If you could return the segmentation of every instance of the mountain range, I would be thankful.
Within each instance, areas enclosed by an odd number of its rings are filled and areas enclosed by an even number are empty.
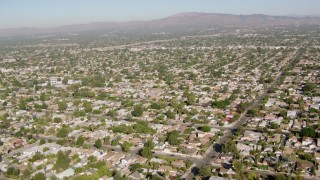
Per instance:
[[[320,17],[300,17],[278,16],[273,16],[257,14],[253,15],[234,15],[228,14],[206,13],[184,12],[186,13],[181,13],[165,18],[147,21],[114,22],[99,22],[84,24],[76,24],[63,26],[52,28],[42,28],[44,29],[31,28],[0,29],[0,36],[29,35],[56,33],[74,33],[94,31],[101,31],[106,32],[121,31],[125,32],[132,31],[149,31],[156,32],[180,30],[191,29],[196,29],[218,27],[258,27],[282,25],[320,25]]]

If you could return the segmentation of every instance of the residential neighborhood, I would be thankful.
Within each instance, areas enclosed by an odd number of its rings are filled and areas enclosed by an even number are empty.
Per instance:
[[[267,179],[271,177],[281,179],[320,179],[320,173],[320,46],[319,27],[310,27],[311,31],[306,31],[303,27],[276,26],[257,28],[218,28],[213,31],[184,34],[173,34],[167,33],[138,36],[113,34],[109,36],[94,35],[90,37],[72,34],[56,34],[49,36],[35,36],[30,39],[8,39],[0,43],[0,179],[94,179],[105,180],[130,179],[134,180],[143,179]]]

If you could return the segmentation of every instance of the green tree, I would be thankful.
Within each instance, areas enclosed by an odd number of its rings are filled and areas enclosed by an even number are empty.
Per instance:
[[[200,171],[200,175],[204,177],[208,177],[212,176],[212,168],[211,170],[210,166],[205,166],[201,168]]]
[[[6,176],[13,177],[11,176],[16,177],[20,175],[20,170],[14,167],[9,167],[6,173],[8,175]]]
[[[39,143],[41,145],[46,143],[46,140],[45,139],[41,139]]]
[[[115,146],[119,144],[119,140],[122,138],[119,136],[118,136],[112,140],[111,143],[112,146]]]
[[[270,128],[273,129],[278,129],[279,127],[279,125],[273,122],[270,123]]]
[[[84,143],[84,139],[82,135],[81,135],[77,138],[76,145],[78,147],[79,147],[83,145]]]
[[[111,176],[112,174],[109,170],[109,168],[105,165],[103,166],[98,169],[98,173],[100,177],[107,176]]]
[[[68,105],[67,105],[66,101],[59,101],[58,104],[58,109],[59,111],[63,111],[67,109]]]
[[[241,102],[238,106],[238,112],[241,113],[245,111],[250,105],[248,102]]]
[[[67,136],[69,132],[67,131],[69,130],[64,127],[63,127],[59,129],[57,133],[57,137],[62,138],[68,137]]]
[[[151,180],[163,180],[163,178],[156,174],[152,174],[151,176]]]
[[[225,109],[229,104],[230,106],[230,102],[227,98],[226,100],[217,101],[213,101],[211,105],[212,105],[213,108]]]
[[[87,113],[93,112],[92,111],[93,108],[91,103],[87,101],[84,101],[83,103],[84,111]]]
[[[311,172],[313,176],[316,176],[316,166],[312,166]]]
[[[142,156],[146,158],[151,159],[152,157],[152,149],[149,147],[145,147],[141,149],[141,156]]]
[[[177,112],[180,116],[182,114],[184,106],[185,106],[185,103],[180,103],[176,109],[177,109]]]
[[[121,180],[125,179],[120,173],[116,171],[113,176],[113,179],[116,180]]]
[[[57,154],[56,163],[54,165],[54,169],[58,170],[57,171],[57,172],[61,172],[67,169],[67,167],[68,169],[70,164],[70,160],[69,156],[70,152],[64,152],[60,150]]]
[[[248,178],[248,180],[259,180],[259,179],[256,173],[252,172],[249,172],[247,176]]]
[[[153,141],[151,140],[149,140],[144,143],[144,147],[150,147],[152,150],[155,146],[155,145]]]
[[[21,179],[32,179],[30,178],[31,174],[31,173],[29,169],[25,169],[27,170],[24,170],[21,176]]]
[[[192,93],[188,93],[187,96],[187,102],[186,100],[187,105],[192,105],[196,102],[196,98],[194,94]]]
[[[302,127],[301,134],[300,132],[301,137],[305,136],[309,137],[314,138],[316,137],[316,133],[315,129],[308,127],[304,127],[303,129]]]
[[[235,143],[234,140],[233,141],[230,137],[222,146],[222,151],[225,153],[230,153],[230,152],[234,154],[238,154],[237,148]]]
[[[131,148],[133,144],[126,141],[124,141],[122,145],[121,146],[121,147],[124,152],[128,152],[130,148]]]
[[[110,141],[111,137],[109,136],[107,136],[104,138],[103,139],[105,145],[110,145],[111,142]]]
[[[133,125],[133,129],[138,133],[148,134],[152,134],[155,133],[155,130],[150,127],[149,126],[148,122],[144,121],[138,121],[137,123]]]
[[[316,90],[316,84],[308,83],[307,82],[303,88],[302,88],[304,92],[310,92],[314,91],[315,88]]]
[[[127,126],[123,124],[117,126],[113,126],[110,128],[113,132],[114,133],[121,133],[128,134],[132,133],[133,130],[131,126]]]
[[[176,115],[174,112],[169,110],[169,112],[168,110],[166,114],[167,116],[167,117],[171,119],[175,119]]]
[[[69,78],[65,77],[64,78],[62,81],[62,83],[66,85],[68,83],[68,79]]]
[[[287,111],[285,110],[280,110],[280,111],[279,115],[284,118],[287,117]]]
[[[179,145],[180,143],[179,136],[179,132],[175,130],[176,131],[173,131],[169,133],[168,133],[167,137],[167,141],[168,141],[170,145]]]
[[[33,180],[46,180],[46,179],[44,174],[40,172],[41,173],[37,173],[33,178]]]
[[[19,109],[22,110],[26,110],[27,108],[27,104],[25,100],[23,99],[22,98],[19,102]]]
[[[134,163],[136,164],[131,164],[129,167],[129,168],[131,172],[135,172],[140,169],[143,168],[143,165],[138,163]]]
[[[309,153],[304,153],[302,159],[309,161],[313,161],[312,160],[314,156]]]
[[[287,177],[285,175],[281,174],[277,175],[276,174],[275,180],[287,180]]]
[[[107,114],[107,116],[112,117],[116,117],[117,116],[117,112],[114,110],[109,110]]]
[[[98,92],[97,97],[98,100],[103,100],[108,97],[108,96],[107,92],[101,90],[101,91]]]
[[[150,109],[157,109],[157,110],[161,109],[161,107],[158,103],[154,102],[152,102],[150,107],[152,108]]]
[[[258,114],[259,110],[256,108],[251,108],[253,109],[249,109],[247,112],[247,115],[250,117],[254,117],[258,116],[259,112]]]
[[[40,99],[41,101],[45,101],[46,100],[46,96],[45,93],[41,93],[40,95]]]
[[[203,126],[202,125],[201,130],[204,132],[210,132],[211,131],[211,127],[207,125]]]
[[[134,107],[132,113],[131,111],[132,116],[137,117],[139,117],[143,115],[143,108],[140,104],[135,106]]]
[[[73,112],[73,116],[78,117],[82,117],[86,115],[86,112],[84,111],[76,110]]]
[[[98,149],[100,149],[102,147],[102,143],[101,139],[99,139],[95,141],[94,146]]]
[[[56,117],[53,119],[54,123],[61,123],[62,121],[62,119],[58,117]]]
[[[93,77],[89,79],[91,80],[90,83],[91,87],[104,87],[105,85],[106,78],[105,77],[100,75],[95,75],[97,76],[93,76]]]
[[[178,100],[175,98],[173,98],[170,103],[170,106],[173,108],[177,108],[179,104]]]
[[[238,179],[242,180],[244,175],[243,172],[243,163],[239,160],[237,160],[233,162],[233,164],[236,174],[236,179]]]

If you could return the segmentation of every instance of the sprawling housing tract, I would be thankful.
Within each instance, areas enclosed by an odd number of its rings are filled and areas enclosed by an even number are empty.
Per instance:
[[[320,145],[320,27],[316,25],[300,26],[284,26],[276,25],[265,27],[219,27],[199,30],[193,29],[182,31],[166,31],[159,33],[139,32],[110,32],[106,33],[98,31],[74,33],[53,33],[41,35],[0,38],[0,179],[72,179],[76,180],[89,179],[130,179],[134,180],[143,179],[249,179],[320,179]]]

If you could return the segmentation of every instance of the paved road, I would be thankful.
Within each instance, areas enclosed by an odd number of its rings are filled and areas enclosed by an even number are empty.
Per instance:
[[[247,123],[249,119],[246,115],[249,109],[251,109],[258,106],[261,101],[268,93],[268,91],[272,89],[279,81],[284,75],[284,70],[279,72],[273,82],[266,88],[264,92],[257,97],[250,107],[247,108],[240,116],[239,120],[228,130],[223,134],[225,135],[221,137],[220,140],[219,144],[215,145],[217,147],[222,146],[222,144],[226,142],[228,138],[232,137],[233,134],[243,125]],[[219,153],[216,149],[218,149],[213,147],[208,149],[202,159],[197,160],[188,170],[188,171],[183,174],[182,179],[189,180],[190,180],[194,179],[195,175],[195,173],[198,171],[195,169],[199,169],[204,166],[209,164],[212,159],[212,158],[216,158]],[[302,50],[303,49],[307,47],[310,42],[309,40],[309,42],[304,44],[294,53],[293,54],[286,66],[292,65],[296,57],[301,54]]]
[[[179,159],[184,160],[188,160],[192,162],[194,162],[199,159],[202,157],[200,157],[194,156],[177,153],[173,153],[160,151],[153,150],[152,153],[154,157],[158,156],[162,156]],[[122,150],[120,146],[103,145],[102,147],[104,150],[111,151],[117,151],[122,152]],[[137,154],[138,156],[141,149],[140,147],[131,147],[128,153],[133,154]]]
[[[269,175],[274,176],[282,174],[287,176],[296,177],[296,175],[291,173],[287,173],[275,172],[264,170],[242,170],[245,172],[253,172],[260,175],[267,176]],[[302,175],[301,178],[302,176],[304,180],[312,180],[319,179],[320,177],[315,177]]]

